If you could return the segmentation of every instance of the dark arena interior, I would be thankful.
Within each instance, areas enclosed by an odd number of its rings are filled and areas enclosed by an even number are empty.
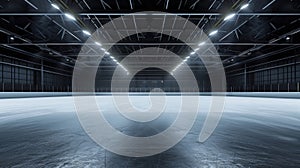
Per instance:
[[[256,167],[295,168],[300,166],[300,1],[295,0],[49,0],[0,0],[0,163],[0,167],[56,167],[60,168],[79,167],[107,167],[111,168],[126,167],[168,167],[241,168]]]

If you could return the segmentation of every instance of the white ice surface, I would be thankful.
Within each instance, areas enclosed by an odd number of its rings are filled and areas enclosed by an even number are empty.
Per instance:
[[[219,125],[211,138],[203,144],[196,142],[198,137],[205,115],[200,115],[194,127],[185,139],[173,148],[159,155],[145,158],[130,158],[119,156],[104,150],[87,137],[81,128],[76,116],[74,103],[72,97],[54,97],[50,98],[0,99],[0,167],[10,166],[30,167],[38,167],[42,165],[50,167],[82,167],[86,166],[97,167],[213,167],[287,167],[296,167],[300,164],[298,160],[300,151],[300,99],[294,99],[231,97],[227,97],[223,116]],[[148,133],[152,134],[166,128],[171,122],[167,119],[164,124],[164,117],[157,126],[149,124],[145,126],[141,124],[131,127],[124,125],[120,120],[108,115],[111,124],[120,130],[132,135],[141,136]],[[98,96],[97,100],[102,110],[108,113],[115,111],[111,96]],[[211,97],[205,96],[200,98],[200,112],[204,114],[208,112]],[[177,105],[179,97],[172,96],[167,97],[169,105]],[[141,96],[132,97],[138,108],[143,108]],[[145,105],[150,104],[145,101]]]

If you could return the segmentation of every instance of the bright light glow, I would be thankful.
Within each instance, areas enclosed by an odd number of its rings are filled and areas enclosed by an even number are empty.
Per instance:
[[[290,39],[289,35],[287,38],[286,36],[286,40],[290,40]]]
[[[218,32],[218,30],[215,30],[211,32],[210,31],[209,36],[211,36],[216,35]]]
[[[65,16],[71,20],[75,21],[76,19],[74,16],[68,13],[65,13]]]
[[[82,31],[82,32],[87,35],[90,36],[91,34],[89,31],[85,30]]]
[[[190,54],[192,55],[196,53],[197,52],[191,52]]]
[[[95,42],[96,45],[101,46],[102,46],[101,43],[97,42]]]
[[[185,58],[188,59],[191,57],[189,56],[187,57]]]
[[[100,49],[103,51],[105,51],[105,49],[103,48]]]
[[[201,42],[201,44],[200,42],[198,46],[202,46],[206,43],[205,42]]]
[[[199,48],[197,48],[194,50],[195,52],[199,50]]]
[[[105,54],[109,55],[110,53],[106,51]]]
[[[114,59],[114,57],[112,56],[109,57],[112,59]]]
[[[225,21],[232,19],[236,14],[233,13],[228,15],[224,18],[224,22]]]
[[[10,40],[14,40],[14,37],[10,37]]]
[[[60,10],[59,6],[57,5],[52,3],[51,6],[56,9],[59,10]]]
[[[242,10],[247,8],[249,5],[250,4],[245,4],[243,5],[242,5],[240,9]]]

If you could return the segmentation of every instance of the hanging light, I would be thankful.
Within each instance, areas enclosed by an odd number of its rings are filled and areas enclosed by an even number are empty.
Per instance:
[[[65,16],[71,20],[76,21],[76,18],[72,15],[69,13],[65,13]]]
[[[56,9],[59,10],[60,10],[59,6],[56,4],[52,3],[51,6]]]
[[[242,10],[247,8],[249,6],[248,2],[247,4],[242,5],[240,9]]]
[[[215,30],[211,32],[210,31],[209,36],[211,36],[216,35],[218,32],[218,30]]]
[[[96,45],[101,46],[102,46],[102,44],[98,42],[95,42]]]
[[[90,36],[91,34],[89,31],[85,30],[82,31],[82,32],[87,35]]]
[[[202,46],[206,43],[204,42],[202,42],[198,44],[198,46]]]
[[[228,15],[224,18],[224,21],[226,21],[231,19],[237,14],[233,13]]]

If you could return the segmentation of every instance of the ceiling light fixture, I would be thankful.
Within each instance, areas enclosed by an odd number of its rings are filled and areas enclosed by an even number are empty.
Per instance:
[[[91,34],[89,31],[85,30],[82,31],[82,32],[87,35],[90,36]]]
[[[69,13],[65,13],[65,16],[71,20],[76,21],[76,18],[72,15]]]
[[[211,36],[216,35],[218,32],[218,30],[215,30],[211,32],[210,31],[209,36]]]
[[[231,19],[237,14],[233,13],[228,15],[224,18],[224,21],[226,21]]]
[[[110,55],[110,53],[106,51],[105,54]]]
[[[198,44],[198,46],[202,46],[206,43],[204,42],[202,42]]]
[[[59,6],[56,4],[52,3],[51,6],[56,9],[59,10],[60,10]]]
[[[242,5],[240,9],[242,10],[247,8],[249,6],[248,2],[247,4]]]
[[[95,42],[96,45],[101,46],[102,46],[102,44],[98,42]]]

